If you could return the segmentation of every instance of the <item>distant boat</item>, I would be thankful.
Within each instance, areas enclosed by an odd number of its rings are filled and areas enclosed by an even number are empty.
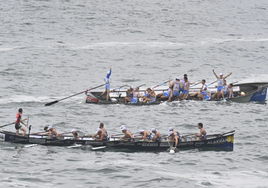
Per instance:
[[[235,102],[240,102],[242,103],[255,101],[258,102],[262,102],[266,100],[267,92],[268,82],[256,82],[248,83],[250,82],[246,83],[237,83],[233,85],[233,93],[234,97],[232,98],[224,98],[225,100]],[[126,90],[118,90],[120,91],[111,92],[110,95],[111,101],[107,101],[105,96],[98,97],[100,96],[102,92],[100,91],[93,91],[86,93],[84,100],[86,103],[95,104],[125,104],[124,99],[126,95]],[[128,105],[151,105],[159,104],[162,102],[160,98],[156,98],[156,101],[154,102],[145,103],[145,104],[141,101],[133,104],[134,103],[128,103]],[[155,94],[161,93],[167,90],[167,87],[163,87],[161,88],[155,89]],[[190,93],[199,92],[201,88],[197,86],[194,86],[196,87],[190,88]],[[210,87],[210,90],[213,95],[217,90],[215,87]],[[141,96],[145,95],[145,89],[140,89],[140,94]],[[196,100],[196,98],[189,97],[188,100]],[[174,96],[172,100],[176,100]],[[211,101],[215,101],[213,98],[212,100],[208,100]]]

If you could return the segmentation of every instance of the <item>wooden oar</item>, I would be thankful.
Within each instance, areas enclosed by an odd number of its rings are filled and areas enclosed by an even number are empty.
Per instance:
[[[10,125],[14,124],[16,122],[14,122],[0,126],[0,128]]]
[[[122,86],[121,86],[114,89],[109,92],[113,92],[123,87],[127,86],[127,84]]]
[[[203,81],[199,82],[196,84],[191,85],[190,87],[193,87],[201,83],[203,83],[201,82]]]
[[[163,85],[172,80],[167,80],[169,81],[166,81],[161,84],[155,86],[152,88],[155,88]]]
[[[215,83],[216,81],[217,83],[217,80],[207,85],[207,87]]]
[[[143,84],[139,86],[136,87],[140,87],[139,88],[146,85],[147,84]]]
[[[60,101],[73,97],[80,94],[84,93],[88,91],[91,91],[92,90],[100,87],[105,85],[107,84],[103,84],[92,88],[85,91],[80,92],[72,95],[64,98],[62,99],[56,100],[45,104],[45,106],[49,106],[59,102]]]

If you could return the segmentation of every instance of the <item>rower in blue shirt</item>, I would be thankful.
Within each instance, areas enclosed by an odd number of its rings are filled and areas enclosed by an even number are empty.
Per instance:
[[[111,78],[110,78],[112,71],[111,67],[110,66],[110,71],[108,71],[106,77],[105,76],[104,80],[106,84],[105,87],[105,91],[98,97],[100,97],[106,93],[107,93],[106,100],[107,98],[107,102],[110,98],[110,94],[109,96],[110,92],[110,88]]]

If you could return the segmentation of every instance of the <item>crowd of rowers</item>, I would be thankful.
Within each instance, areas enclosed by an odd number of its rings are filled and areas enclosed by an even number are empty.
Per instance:
[[[171,82],[169,80],[169,86],[168,90],[164,92],[157,95],[156,94],[153,87],[152,88],[148,88],[145,90],[145,94],[144,96],[140,96],[139,87],[133,88],[135,87],[130,87],[127,91],[125,99],[125,103],[135,103],[139,102],[139,101],[144,103],[149,102],[154,102],[158,97],[164,100],[169,100],[170,103],[173,97],[175,97],[175,100],[184,100],[188,98],[189,97],[196,97],[200,100],[207,100],[225,98],[232,98],[233,96],[233,84],[227,84],[226,78],[232,74],[232,73],[224,77],[222,72],[218,77],[213,68],[213,73],[214,73],[217,79],[217,91],[216,93],[212,95],[208,86],[205,79],[201,80],[202,86],[199,93],[197,92],[190,95],[189,92],[190,85],[192,85],[191,87],[196,83],[190,83],[186,74],[185,73],[183,78],[176,77],[175,81]]]
[[[147,130],[139,130],[139,135],[133,135],[129,129],[124,125],[123,124],[120,128],[124,136],[120,137],[120,141],[130,142],[134,142],[137,138],[141,139],[138,141],[155,142],[161,142],[163,138],[167,138],[169,142],[175,142],[175,148],[176,148],[182,137],[181,137],[180,133],[173,128],[174,127],[169,127],[168,131],[168,135],[165,136],[161,135],[159,131],[158,131],[154,128],[152,128],[150,132]],[[104,127],[104,123],[100,123],[99,127],[94,135],[87,135],[79,137],[78,132],[76,129],[71,130],[72,135],[74,140],[80,140],[84,138],[85,137],[91,137],[95,139],[97,141],[109,141],[109,136],[107,131]],[[57,133],[56,129],[51,126],[47,126],[43,129],[47,132],[45,133],[41,133],[42,136],[46,135],[49,137],[47,138],[55,139],[59,139],[59,136],[62,135]],[[193,133],[190,135],[194,135],[198,138],[195,140],[202,140],[206,139],[207,134],[204,128],[202,123],[198,123],[198,128],[200,129],[200,133]]]
[[[34,134],[45,136],[48,136],[48,138],[53,139],[57,139],[64,134],[72,133],[74,141],[75,140],[80,140],[84,137],[91,137],[95,139],[97,141],[107,141],[109,140],[109,136],[107,131],[104,127],[104,123],[100,123],[95,135],[87,135],[80,137],[79,138],[78,131],[75,130],[77,129],[72,129],[71,132],[63,133],[59,134],[53,126],[45,126],[44,129],[45,132],[37,133]],[[150,133],[148,130],[139,130],[139,134],[141,141],[157,142],[161,142],[161,141],[163,137],[155,128],[152,128]],[[26,133],[26,129],[20,125],[20,123],[25,124],[23,125],[28,126],[23,122],[28,119],[21,119],[23,111],[20,107],[18,115],[17,113],[17,119],[15,123],[16,135],[19,135],[19,130],[23,130],[23,135],[24,137]],[[181,141],[181,137],[179,132],[175,130],[171,127],[169,127],[168,132],[168,136],[167,134],[166,138],[170,137],[169,142],[175,141],[175,148],[180,141]],[[124,136],[120,137],[120,140],[125,141],[135,141],[136,136],[134,136],[128,128],[124,125],[123,124],[120,128]],[[199,134],[195,133],[191,134],[196,136],[198,141],[199,140],[206,139],[207,134],[204,128],[202,123],[198,123],[198,128],[200,129],[200,133]]]

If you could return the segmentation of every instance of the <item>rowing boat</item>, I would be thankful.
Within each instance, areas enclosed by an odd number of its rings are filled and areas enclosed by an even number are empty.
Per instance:
[[[255,82],[253,83],[237,83],[233,85],[233,93],[234,97],[232,98],[226,98],[225,97],[226,101],[235,102],[250,102],[254,101],[258,102],[262,102],[266,100],[268,84],[268,82]],[[87,92],[85,96],[84,101],[85,103],[96,104],[125,104],[124,99],[126,95],[126,90],[123,90],[119,91],[111,92],[110,95],[111,101],[107,101],[105,96],[100,96],[102,92],[98,91]],[[144,103],[140,102],[134,103],[127,103],[127,105],[132,105],[136,106],[143,105],[156,105],[161,103],[162,102],[167,100],[168,99],[164,99],[164,100],[157,97],[155,102],[150,102]],[[192,94],[196,92],[199,92],[201,88],[196,86],[197,87],[190,88],[190,94]],[[163,92],[167,90],[167,87],[161,87],[163,88],[155,89],[155,93],[158,94]],[[217,90],[215,87],[210,87],[211,94],[214,94]],[[140,96],[144,96],[145,94],[145,90],[141,88],[140,92]],[[197,98],[195,97],[190,97],[187,99],[193,100],[197,100]],[[176,100],[178,99],[174,97],[173,96],[172,101]],[[243,91],[244,95],[240,95]],[[211,101],[216,101],[214,100],[208,100]]]
[[[24,137],[21,135],[16,135],[15,133],[4,131],[0,131],[4,136],[4,141],[7,142],[19,144],[36,144],[50,146],[67,146],[80,145],[85,146],[100,147],[105,146],[105,150],[114,150],[119,151],[123,150],[136,151],[166,151],[172,147],[176,146],[174,142],[169,142],[163,138],[161,142],[157,142],[143,141],[136,137],[134,141],[123,141],[116,137],[112,137],[107,141],[97,141],[90,137],[81,137],[80,140],[75,140],[70,136],[60,136],[60,139],[50,139],[46,136],[34,135],[27,135]],[[181,140],[178,144],[177,149],[191,149],[195,148],[210,149],[215,149],[233,151],[234,139],[234,131],[224,133],[207,135],[207,138],[203,140],[196,140],[196,137],[192,136],[182,136]]]

